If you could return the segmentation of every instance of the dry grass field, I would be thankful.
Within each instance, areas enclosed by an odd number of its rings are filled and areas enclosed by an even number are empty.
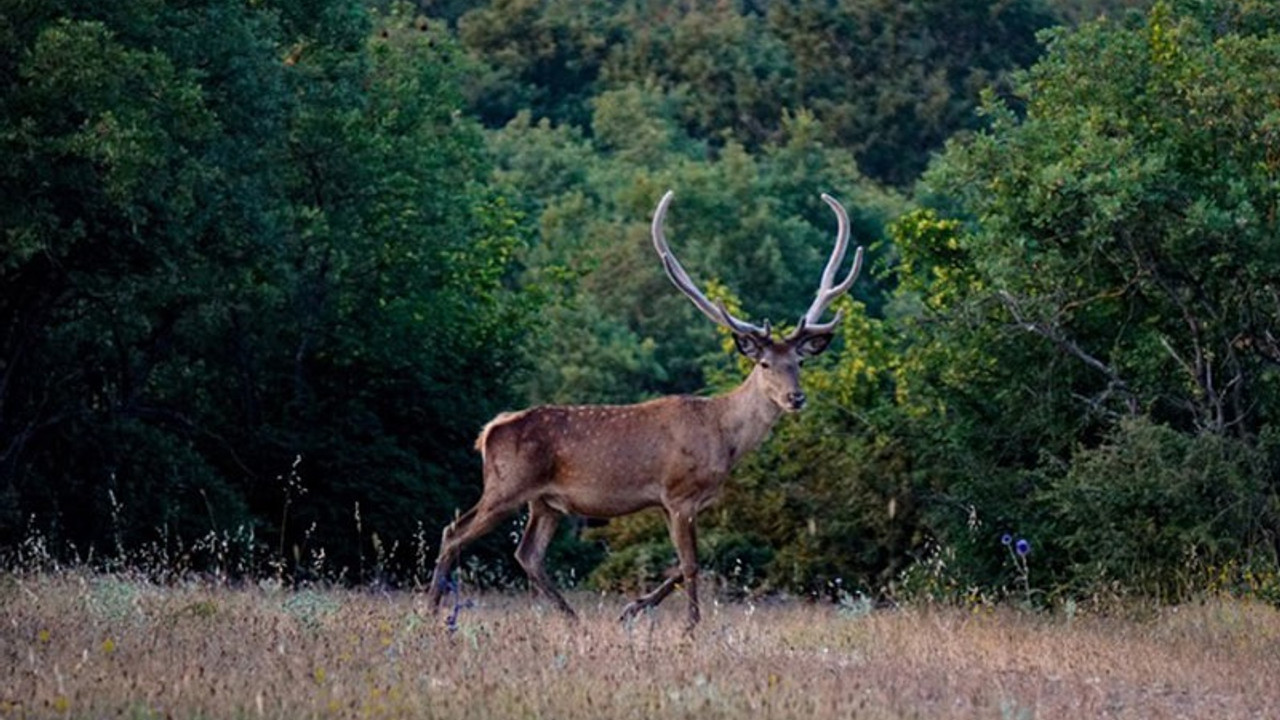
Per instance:
[[[1224,600],[1153,611],[1141,619],[943,608],[873,610],[791,602],[761,605],[705,603],[704,621],[693,641],[682,636],[683,598],[677,595],[658,611],[628,626],[614,622],[624,598],[579,593],[571,597],[583,617],[575,627],[524,596],[484,595],[459,610],[454,629],[421,613],[420,598],[411,593],[287,590],[265,586],[237,589],[210,585],[160,586],[110,576],[0,577],[0,717],[143,718],[685,718],[1280,718],[1280,612],[1263,605]]]

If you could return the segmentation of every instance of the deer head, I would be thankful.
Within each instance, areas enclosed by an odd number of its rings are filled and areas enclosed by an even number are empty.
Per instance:
[[[758,326],[731,315],[722,302],[713,303],[699,290],[672,252],[665,238],[663,222],[674,193],[668,190],[659,203],[651,227],[653,241],[670,281],[686,295],[703,314],[732,333],[737,350],[755,363],[748,383],[753,382],[782,412],[796,412],[803,408],[806,400],[799,381],[800,367],[806,358],[818,355],[828,347],[841,318],[839,311],[830,322],[820,323],[821,316],[830,303],[850,289],[860,271],[863,258],[863,247],[857,248],[851,270],[840,284],[834,284],[836,274],[847,252],[850,227],[847,213],[839,202],[827,194],[821,196],[837,215],[838,225],[835,246],[822,275],[816,297],[793,331],[781,339],[774,339],[768,320]]]

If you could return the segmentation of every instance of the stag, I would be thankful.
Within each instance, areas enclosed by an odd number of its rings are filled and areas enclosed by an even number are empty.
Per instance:
[[[481,432],[475,446],[483,457],[483,493],[478,503],[445,528],[427,597],[428,606],[437,609],[446,581],[464,546],[488,532],[523,505],[529,516],[515,554],[535,590],[571,619],[577,617],[546,574],[543,559],[561,516],[571,514],[594,518],[612,518],[655,507],[663,512],[679,562],[657,588],[626,605],[622,620],[661,603],[682,579],[688,600],[686,628],[691,631],[700,620],[695,524],[698,513],[716,499],[736,461],[759,446],[781,415],[802,410],[807,399],[800,385],[800,364],[827,349],[841,318],[838,311],[830,322],[819,322],[827,306],[850,289],[861,268],[863,249],[858,248],[849,274],[838,284],[834,282],[847,250],[850,224],[845,209],[832,196],[821,195],[837,216],[838,230],[834,248],[822,274],[818,294],[793,331],[781,339],[773,338],[768,320],[757,326],[733,316],[722,303],[713,303],[696,286],[668,246],[662,224],[674,194],[669,190],[659,202],[652,220],[651,237],[669,279],[707,318],[731,331],[737,350],[754,362],[754,367],[739,387],[718,396],[669,396],[631,405],[540,406],[495,417]]]

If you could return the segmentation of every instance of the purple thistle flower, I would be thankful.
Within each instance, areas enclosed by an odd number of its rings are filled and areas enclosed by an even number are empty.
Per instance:
[[[1013,538],[1011,534],[1005,533],[1001,538],[1001,542],[1004,546],[1008,546],[1012,544]]]
[[[1020,537],[1014,546],[1016,551],[1019,556],[1026,556],[1030,551],[1031,547],[1029,541]]]

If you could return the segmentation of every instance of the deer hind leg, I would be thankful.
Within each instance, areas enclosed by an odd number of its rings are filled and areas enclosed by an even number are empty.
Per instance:
[[[492,530],[518,506],[519,502],[492,502],[486,497],[482,497],[479,503],[445,528],[442,534],[441,548],[432,575],[427,597],[427,606],[434,611],[438,608],[450,574],[464,546]]]
[[[560,594],[546,574],[544,562],[547,549],[554,536],[561,515],[545,503],[539,500],[529,502],[529,517],[522,537],[515,553],[516,558],[529,578],[534,590],[554,603],[557,609],[573,620],[577,615]]]
[[[619,619],[624,622],[628,621],[640,612],[648,608],[655,607],[661,603],[674,589],[681,577],[678,566],[666,572],[667,577],[659,587],[647,594],[641,596],[627,605]]]

